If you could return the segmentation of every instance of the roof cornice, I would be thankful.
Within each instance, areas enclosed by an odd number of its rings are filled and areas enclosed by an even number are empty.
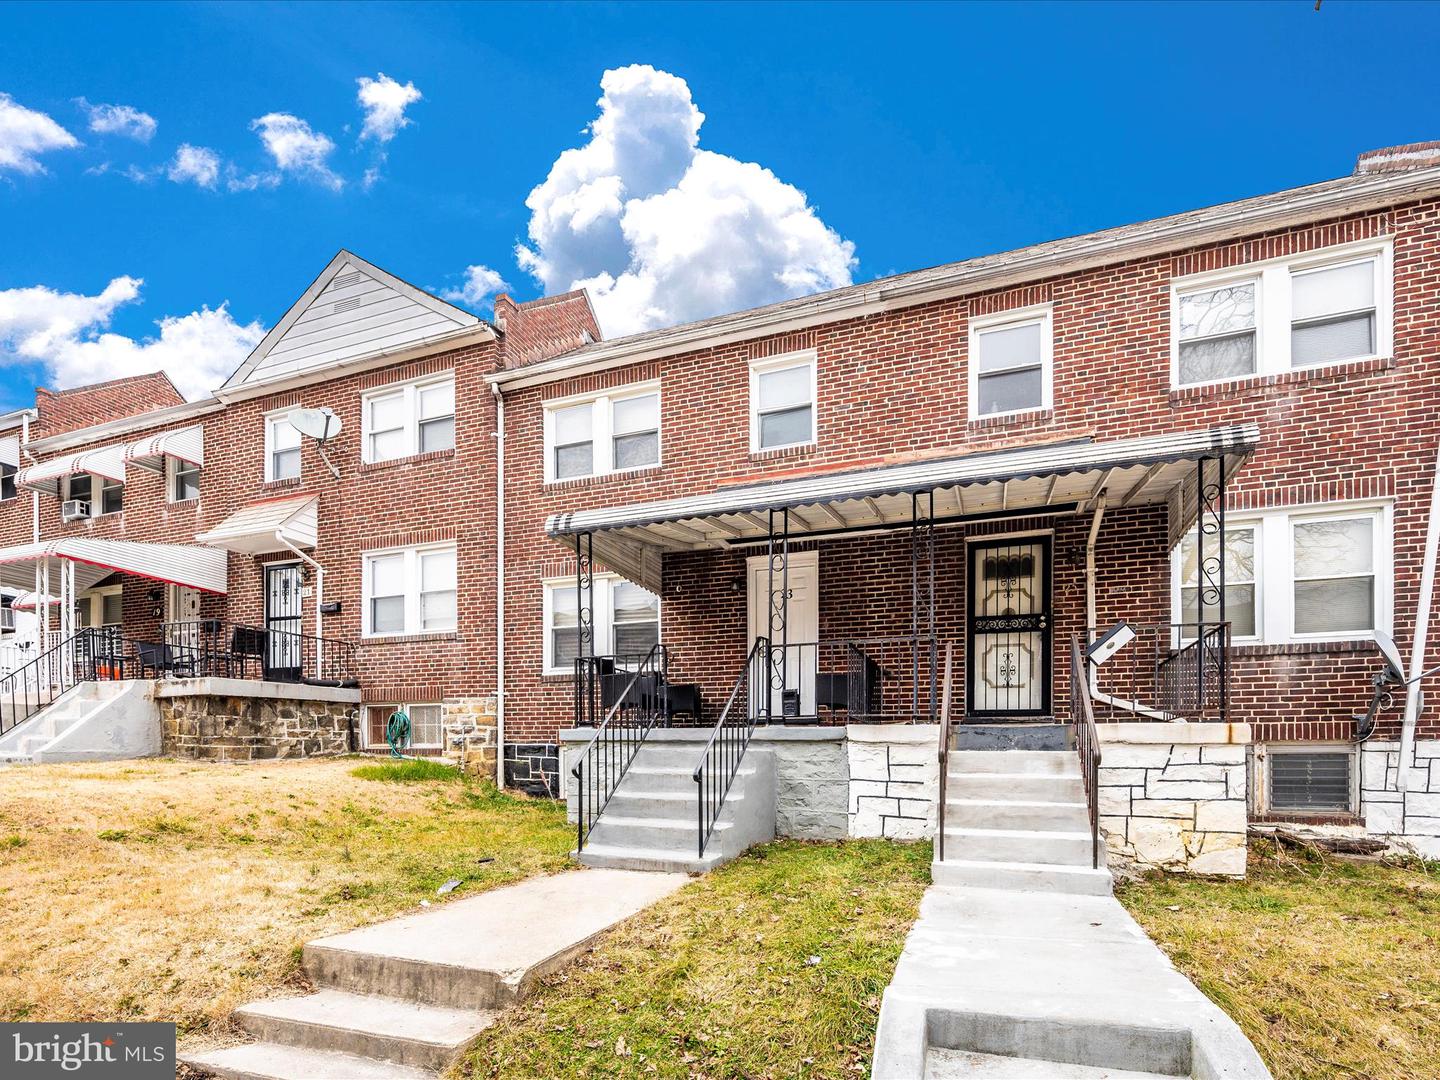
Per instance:
[[[645,334],[592,345],[580,351],[528,366],[496,372],[485,378],[503,389],[520,388],[685,352],[1008,286],[1152,255],[1296,226],[1342,214],[1359,213],[1440,192],[1439,167],[1411,171],[1353,176],[1233,202],[892,277]]]

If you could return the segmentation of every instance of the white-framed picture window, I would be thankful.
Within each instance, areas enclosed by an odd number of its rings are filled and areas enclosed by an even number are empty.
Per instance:
[[[362,399],[362,442],[365,462],[377,462],[454,449],[455,443],[455,386],[453,373],[412,382],[391,385],[366,393]]]
[[[592,626],[594,638],[591,650],[594,655],[616,656],[621,666],[640,662],[660,640],[660,599],[652,593],[615,575],[599,574],[594,577]],[[545,580],[543,621],[544,633],[544,670],[546,674],[572,674],[580,646],[578,595],[575,577]]]
[[[545,403],[544,414],[545,473],[547,483],[647,468],[661,464],[661,394],[658,384],[641,384],[584,396]]]
[[[409,717],[411,728],[411,748],[418,750],[444,748],[444,709],[441,703],[399,702],[366,705],[365,742],[367,748],[375,749],[388,746],[386,734],[390,719],[396,712],[403,712]]]
[[[1388,502],[1339,504],[1273,509],[1229,517],[1226,524],[1226,619],[1232,623],[1232,641],[1280,644],[1303,641],[1370,639],[1377,629],[1390,632],[1393,618],[1392,509]],[[1172,620],[1179,625],[1219,619],[1218,608],[1212,604],[1200,605],[1197,538],[1194,530],[1181,541],[1172,558]],[[1217,551],[1214,538],[1207,538],[1205,552],[1213,560]],[[1188,639],[1194,628],[1176,633]]]
[[[265,419],[265,478],[266,482],[299,478],[301,469],[301,435],[290,423],[288,417],[290,409],[269,415]]]
[[[1052,311],[1048,305],[971,319],[969,338],[968,385],[971,419],[1015,414],[1051,407],[1053,382],[1052,345]]]
[[[363,634],[367,637],[453,632],[458,626],[458,602],[457,548],[452,544],[369,552],[362,556],[363,610]]]
[[[172,503],[185,502],[199,498],[202,467],[196,463],[187,461],[168,455],[166,459],[167,479],[167,500]]]
[[[811,349],[801,353],[752,361],[750,367],[750,420],[752,453],[812,444],[817,441],[817,353]]]
[[[1353,362],[1391,355],[1393,330],[1391,243],[1384,240],[1363,242],[1178,280],[1172,285],[1172,386],[1189,386],[1272,374],[1322,365]]]

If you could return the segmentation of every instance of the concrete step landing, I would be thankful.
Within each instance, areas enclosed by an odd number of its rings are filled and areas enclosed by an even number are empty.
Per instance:
[[[299,1048],[272,1043],[255,1043],[219,1050],[180,1055],[180,1060],[222,1080],[435,1080],[438,1074],[430,1070],[407,1067],[352,1054]]]
[[[1127,1070],[1074,1064],[1027,1057],[1014,1057],[944,1049],[933,1049],[927,1054],[925,1080],[1175,1080],[1178,1074]]]

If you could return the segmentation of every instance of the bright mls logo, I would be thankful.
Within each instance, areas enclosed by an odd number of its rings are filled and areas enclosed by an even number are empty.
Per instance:
[[[26,1023],[22,1024],[0,1024],[0,1075],[9,1080],[54,1080],[60,1078],[107,1080],[169,1080],[174,1074],[176,1027],[173,1023],[86,1024],[76,1023]]]

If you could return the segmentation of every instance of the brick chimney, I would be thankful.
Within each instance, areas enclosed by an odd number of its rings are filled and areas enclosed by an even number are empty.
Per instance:
[[[574,351],[599,340],[602,334],[585,290],[575,291],[518,304],[506,294],[499,294],[494,301],[494,322],[504,336],[503,355],[505,368],[520,367]]]
[[[1426,141],[1371,150],[1358,155],[1355,170],[1356,175],[1397,172],[1440,166],[1440,141]]]

